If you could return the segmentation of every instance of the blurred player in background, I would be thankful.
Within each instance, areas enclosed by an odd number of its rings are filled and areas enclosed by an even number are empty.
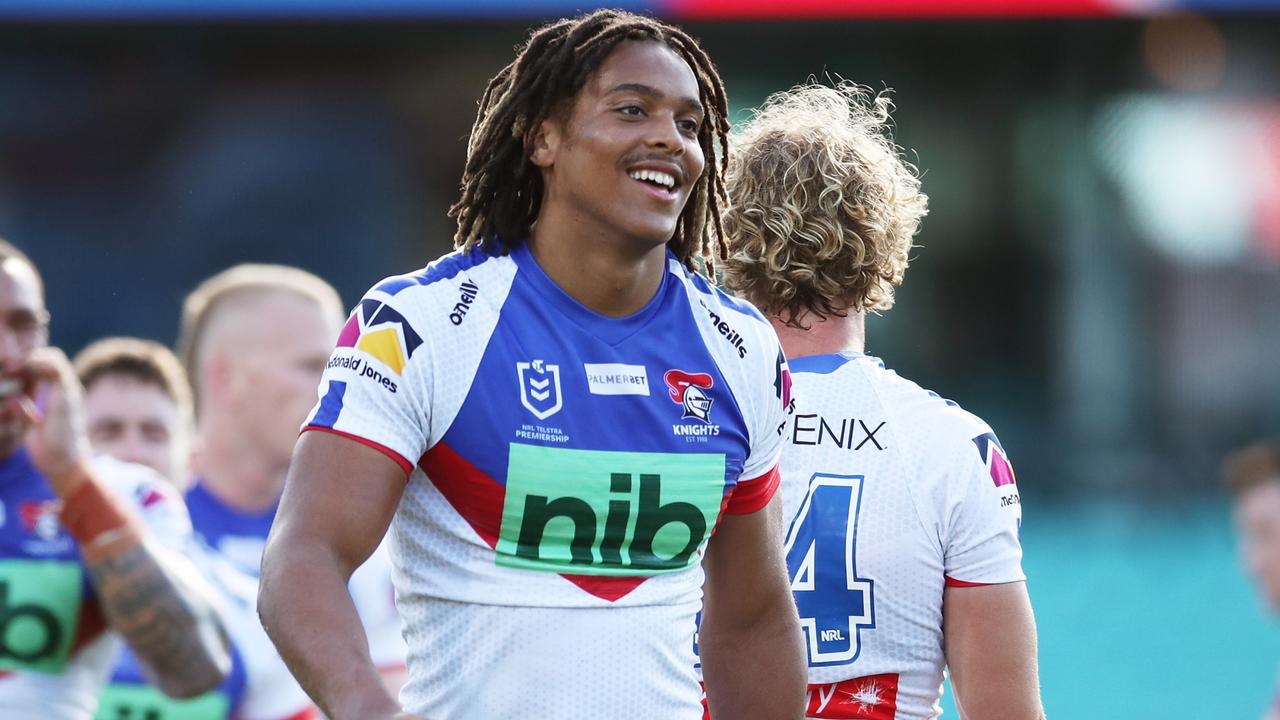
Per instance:
[[[96,716],[97,720],[229,720],[299,720],[316,716],[313,707],[267,638],[256,615],[256,580],[202,545],[191,553],[192,559],[221,597],[221,615],[230,637],[232,664],[227,678],[217,689],[193,699],[172,700],[149,685],[135,656],[126,649],[118,661]],[[85,406],[90,441],[95,451],[155,468],[180,488],[187,484],[193,409],[188,379],[174,353],[160,343],[136,338],[114,337],[93,342],[77,356],[73,365],[85,389]]]
[[[1229,456],[1224,463],[1223,475],[1228,488],[1234,497],[1234,513],[1241,540],[1241,552],[1246,567],[1257,583],[1264,598],[1273,613],[1280,614],[1280,438],[1266,442],[1260,442],[1241,449]],[[1278,689],[1272,706],[1266,715],[1267,720],[1280,720],[1280,689]]]
[[[181,491],[189,481],[189,466],[194,418],[190,387],[181,365],[171,350],[157,342],[137,338],[113,337],[94,342],[81,351],[74,360],[75,370],[85,390],[85,412],[90,442],[94,450],[126,461],[146,465],[156,470]]]
[[[949,667],[961,716],[986,720],[1040,718],[1035,626],[1021,568],[1019,496],[1007,458],[991,429],[982,420],[887,370],[879,360],[863,354],[865,312],[889,309],[907,266],[911,241],[928,206],[918,180],[889,137],[889,100],[844,83],[834,88],[812,83],[770,97],[735,137],[727,183],[731,206],[724,221],[731,249],[725,282],[768,314],[790,359],[795,386],[782,463],[784,511],[789,524],[786,552],[809,656],[808,718],[935,718],[945,665]]]
[[[152,470],[104,457],[89,459],[80,386],[65,355],[46,345],[48,318],[40,275],[32,263],[14,247],[0,240],[0,521],[0,718],[7,720],[89,720],[98,706],[98,696],[120,648],[120,636],[133,649],[158,687],[173,697],[189,697],[207,691],[222,681],[231,662],[209,592],[179,552],[190,544],[190,525],[179,497]]]
[[[344,310],[337,292],[326,281],[301,269],[277,265],[241,264],[207,279],[189,294],[184,303],[178,350],[194,386],[197,417],[197,441],[194,456],[194,480],[186,496],[196,534],[245,572],[258,578],[264,544],[276,513],[298,430],[315,400],[315,387],[343,322]],[[382,546],[352,577],[349,587],[368,638],[373,659],[388,686],[398,690],[405,677],[405,648],[394,598],[390,559]]]
[[[781,519],[775,494],[786,366],[772,328],[754,308],[717,291],[692,270],[698,254],[715,261],[727,117],[723,83],[699,45],[677,28],[635,14],[601,11],[539,28],[485,90],[470,141],[453,253],[414,273],[385,279],[366,294],[344,329],[320,387],[321,399],[298,446],[264,564],[260,605],[265,627],[308,691],[334,720],[400,718],[400,706],[376,685],[352,607],[334,601],[352,568],[376,546],[394,516],[398,591],[411,653],[403,708],[432,720],[515,718],[693,720],[701,714],[692,650],[694,615],[706,591],[702,640],[708,692],[730,719],[795,720],[802,710],[804,679],[800,635],[781,556]]]

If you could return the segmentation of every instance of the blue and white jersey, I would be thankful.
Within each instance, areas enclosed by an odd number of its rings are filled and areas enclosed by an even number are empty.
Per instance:
[[[7,720],[90,720],[96,710],[99,695],[123,642],[108,629],[78,546],[59,521],[60,503],[24,449],[0,461],[0,718]],[[190,546],[191,530],[184,504],[168,484],[151,469],[99,456],[92,461],[96,477],[141,518],[154,547],[180,550]],[[176,552],[171,561],[183,562]]]
[[[784,513],[789,522],[786,543],[787,560],[809,657],[809,694],[806,717],[911,720],[937,717],[944,665],[942,622],[943,589],[948,585],[997,584],[1024,580],[1020,549],[1021,506],[1013,471],[991,428],[980,419],[887,369],[875,358],[853,353],[792,358],[795,402],[790,411],[781,466]]]
[[[410,477],[392,526],[397,593],[409,645],[409,682],[401,696],[408,710],[439,720],[509,717],[695,719],[701,714],[692,650],[693,618],[701,603],[701,556],[722,513],[752,513],[766,505],[776,488],[788,371],[773,330],[754,307],[721,293],[670,256],[661,285],[647,306],[625,318],[606,318],[580,304],[552,282],[523,244],[508,255],[451,253],[417,273],[389,278],[368,291],[344,328],[319,389],[320,400],[306,427],[338,433],[374,447],[396,461]]]
[[[266,540],[278,509],[275,504],[265,510],[250,513],[231,506],[208,489],[198,476],[186,492],[185,497],[196,536],[215,555],[218,562],[228,564],[254,580],[254,598]],[[405,665],[406,649],[401,632],[401,621],[395,603],[388,543],[384,541],[363,565],[354,572],[349,584],[349,590],[367,636],[373,661],[380,670],[401,670]],[[279,699],[267,705],[273,707],[293,705],[298,695],[296,682],[289,676],[276,684],[279,689]],[[267,644],[261,649],[273,659],[268,665],[272,676],[276,666],[284,667],[273,645]],[[253,625],[248,632],[262,632],[257,616],[255,599],[254,611],[247,621]]]

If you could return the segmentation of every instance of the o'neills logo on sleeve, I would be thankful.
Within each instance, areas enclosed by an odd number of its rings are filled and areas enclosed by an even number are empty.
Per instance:
[[[459,301],[454,305],[452,311],[449,315],[450,322],[456,326],[461,325],[468,311],[475,301],[477,297],[479,289],[477,285],[469,281],[464,281],[459,288],[460,294]]]
[[[743,337],[717,313],[709,307],[707,307],[708,313],[713,325],[716,329],[737,351],[738,357],[743,360],[746,357],[747,353]]]

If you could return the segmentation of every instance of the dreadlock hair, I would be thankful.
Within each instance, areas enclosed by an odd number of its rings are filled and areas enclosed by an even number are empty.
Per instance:
[[[449,215],[458,219],[454,245],[468,252],[476,246],[488,250],[494,242],[505,253],[524,239],[539,213],[544,189],[540,171],[530,160],[529,131],[564,109],[565,103],[575,97],[610,53],[624,41],[656,41],[664,44],[681,57],[693,71],[706,114],[697,136],[707,164],[679,218],[669,246],[684,265],[695,270],[698,254],[709,276],[714,273],[714,260],[728,255],[720,218],[726,199],[723,177],[728,153],[727,137],[729,129],[726,94],[717,70],[701,46],[682,30],[649,17],[608,9],[549,24],[533,32],[512,61],[487,84],[468,143],[467,159],[461,183],[462,197],[450,208]]]

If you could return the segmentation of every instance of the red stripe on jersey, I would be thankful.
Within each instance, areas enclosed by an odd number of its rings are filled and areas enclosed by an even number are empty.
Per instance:
[[[896,712],[896,699],[900,675],[892,673],[850,679],[834,683],[808,685],[805,717],[835,720],[894,720]]]
[[[590,594],[610,602],[614,602],[628,594],[645,581],[649,577],[612,577],[562,574],[563,577]]]
[[[312,707],[307,707],[290,716],[280,719],[283,720],[321,720],[322,717],[316,709]]]
[[[505,498],[505,488],[441,441],[425,454],[419,465],[454,509],[491,548],[496,548],[500,532]],[[645,581],[648,576],[608,577],[561,573],[563,577],[587,592],[612,603],[628,594]]]
[[[737,515],[754,513],[765,507],[773,497],[780,483],[780,475],[778,467],[774,466],[771,470],[757,478],[745,481],[739,480],[732,492],[725,509],[728,513]]]
[[[496,548],[501,527],[506,488],[440,441],[424,455],[419,464],[431,481],[459,515],[464,519],[491,548]]]
[[[992,583],[982,583],[965,581],[956,579],[949,576],[945,576],[945,587],[982,587],[990,585]]]
[[[309,425],[303,428],[301,432],[306,432],[312,430],[319,430],[352,440],[378,451],[397,463],[407,475],[411,474],[414,465],[395,451],[374,441],[359,436],[322,425]]]

